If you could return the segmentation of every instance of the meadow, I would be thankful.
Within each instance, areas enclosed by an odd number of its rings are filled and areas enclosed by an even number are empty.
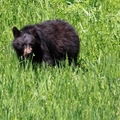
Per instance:
[[[120,1],[118,0],[26,0],[22,1],[8,0],[0,0],[0,120],[120,120]],[[13,38],[12,31],[12,27],[16,26],[21,29],[24,25],[38,23],[49,19],[60,19],[64,20],[68,22],[74,26],[80,38],[80,42],[81,46],[79,55],[78,60],[79,65],[75,67],[73,65],[69,66],[67,60],[65,61],[65,65],[60,67],[56,66],[55,67],[47,66],[43,63],[41,67],[39,65],[33,70],[31,65],[26,64],[25,68],[19,67],[19,62],[13,49],[11,45]]]

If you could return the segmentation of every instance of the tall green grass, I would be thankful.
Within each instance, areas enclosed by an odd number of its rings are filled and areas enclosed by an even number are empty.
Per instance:
[[[99,0],[54,0],[26,0],[22,1],[6,0],[1,0],[0,3],[1,8],[0,11],[0,120],[119,120],[120,118],[120,18],[120,9],[119,0],[105,0],[107,1]],[[74,66],[68,66],[67,60],[65,66],[57,67],[58,66],[53,67],[42,65],[42,67],[36,66],[36,69],[33,70],[31,65],[28,67],[23,68],[19,67],[19,63],[17,59],[16,55],[11,45],[13,38],[12,32],[11,30],[13,26],[18,26],[16,27],[21,28],[25,25],[38,23],[50,19],[55,19],[57,18],[62,19],[67,21],[75,27],[81,39],[81,48],[80,53],[78,59],[80,66],[72,67]]]

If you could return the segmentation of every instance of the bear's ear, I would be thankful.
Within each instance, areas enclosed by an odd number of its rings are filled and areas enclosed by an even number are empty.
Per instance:
[[[20,36],[20,31],[16,28],[18,27],[13,27],[12,31],[13,33],[14,38],[16,38]]]

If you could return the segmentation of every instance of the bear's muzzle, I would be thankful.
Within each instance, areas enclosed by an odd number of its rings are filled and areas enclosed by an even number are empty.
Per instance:
[[[32,50],[31,46],[27,45],[26,47],[25,45],[24,52],[23,56],[25,57],[32,53]]]

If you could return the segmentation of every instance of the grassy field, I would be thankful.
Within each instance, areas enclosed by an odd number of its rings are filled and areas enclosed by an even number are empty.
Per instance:
[[[0,120],[120,120],[120,1],[118,0],[49,0],[26,0],[22,1],[8,0],[0,0]],[[19,67],[19,63],[17,59],[16,55],[11,45],[13,39],[12,30],[11,30],[13,26],[18,26],[16,27],[21,28],[25,25],[38,23],[50,19],[55,19],[58,18],[67,21],[75,27],[81,39],[81,48],[78,60],[80,66],[76,66],[73,70],[73,66],[68,66],[67,61],[64,67],[62,65],[59,69],[57,66],[53,67],[42,65],[42,67],[37,66],[34,71],[31,66],[29,67],[26,65],[25,69]]]

